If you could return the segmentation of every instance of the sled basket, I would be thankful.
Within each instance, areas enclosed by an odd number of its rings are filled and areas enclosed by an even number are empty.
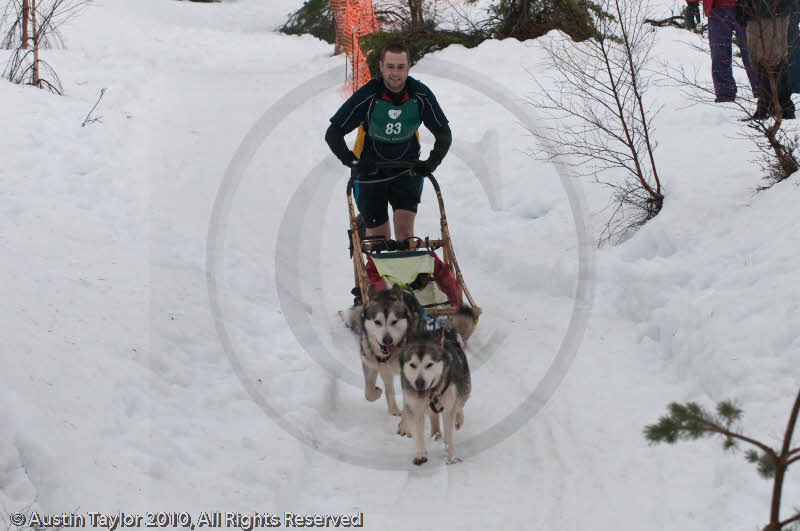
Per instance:
[[[405,290],[411,292],[425,309],[445,308],[449,307],[458,308],[462,302],[455,277],[452,272],[439,258],[434,251],[419,250],[415,251],[405,251],[374,253],[366,254],[366,271],[369,282],[379,290],[388,289],[397,284]]]
[[[439,206],[441,235],[439,239],[421,238],[414,237],[402,242],[377,238],[366,238],[360,233],[352,195],[355,175],[348,180],[347,191],[350,225],[349,234],[355,282],[361,293],[361,300],[366,300],[370,284],[380,290],[389,288],[396,284],[413,293],[430,316],[453,316],[462,304],[469,303],[478,319],[481,310],[474,301],[464,281],[452,246],[440,186],[432,174],[427,177],[436,193]],[[377,164],[377,168],[397,168],[410,169],[413,163],[407,162],[386,162]],[[441,253],[441,258],[436,254],[439,249]]]

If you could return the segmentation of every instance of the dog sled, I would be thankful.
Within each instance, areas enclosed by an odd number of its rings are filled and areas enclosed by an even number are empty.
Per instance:
[[[347,196],[350,227],[348,231],[355,284],[354,294],[357,300],[366,301],[370,285],[379,290],[390,288],[396,284],[416,297],[428,316],[435,322],[439,317],[448,318],[456,314],[461,306],[467,304],[472,308],[477,322],[481,312],[468,290],[454,252],[449,231],[440,187],[433,175],[424,176],[433,186],[439,204],[441,236],[437,239],[413,237],[405,241],[386,240],[384,236],[366,237],[365,227],[359,225],[359,218],[355,212],[353,194],[356,182],[354,174],[347,183]],[[411,169],[414,163],[399,161],[378,163],[377,168]],[[438,256],[439,249],[442,256]]]

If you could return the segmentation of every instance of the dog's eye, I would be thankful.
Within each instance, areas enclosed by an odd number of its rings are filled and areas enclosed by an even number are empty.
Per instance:
[[[377,326],[381,326],[382,325],[381,321],[376,319],[375,321],[374,321]]]
[[[409,364],[409,365],[412,369],[416,369],[417,368],[416,364],[412,363]]]
[[[396,324],[400,321],[399,320],[396,320],[392,321],[391,325],[393,326],[398,325]]]
[[[431,362],[429,362],[425,367],[426,369],[430,369],[434,364]]]

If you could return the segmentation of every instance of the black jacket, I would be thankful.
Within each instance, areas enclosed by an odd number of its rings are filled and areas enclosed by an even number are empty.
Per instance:
[[[365,84],[347,100],[330,120],[331,124],[326,132],[325,139],[333,153],[346,165],[357,158],[347,146],[344,139],[345,135],[361,125],[367,132],[375,98],[381,98],[384,92],[383,78],[376,78]],[[406,83],[406,92],[408,97],[412,97],[418,101],[421,122],[434,134],[435,142],[428,160],[433,169],[441,163],[452,142],[452,136],[447,119],[432,92],[426,85],[409,76]],[[386,144],[376,141],[366,141],[360,157],[368,161],[387,160],[399,160],[416,161],[420,155],[420,147],[416,134],[406,143]],[[376,147],[381,149],[380,156],[376,151]]]

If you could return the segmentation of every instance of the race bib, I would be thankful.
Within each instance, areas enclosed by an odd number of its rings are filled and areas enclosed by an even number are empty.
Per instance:
[[[414,99],[410,99],[398,106],[393,105],[389,102],[381,99],[376,102],[370,119],[368,132],[369,136],[381,142],[390,143],[400,143],[408,141],[415,134],[421,123],[418,102]]]

